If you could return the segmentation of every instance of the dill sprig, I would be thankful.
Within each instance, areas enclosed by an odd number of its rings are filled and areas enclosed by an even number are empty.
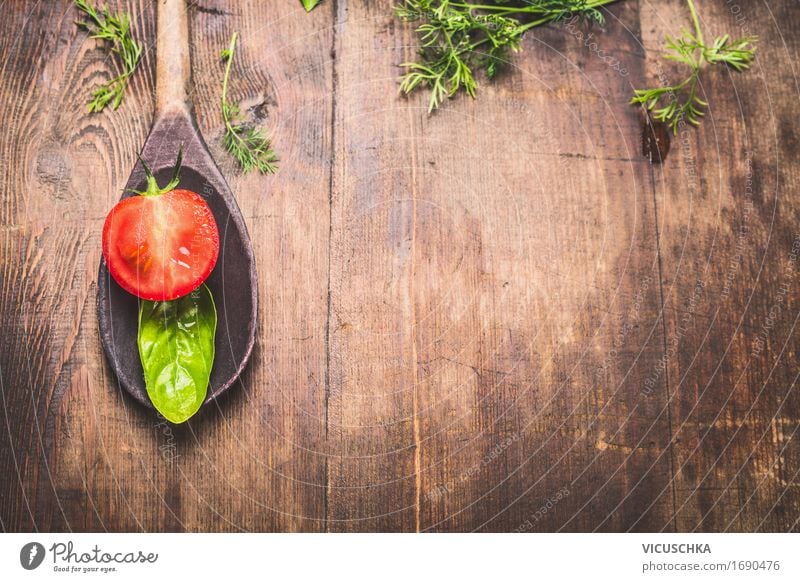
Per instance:
[[[234,157],[246,173],[256,167],[262,174],[277,172],[276,162],[278,161],[275,153],[271,148],[271,141],[258,128],[239,120],[240,114],[240,109],[238,105],[228,102],[227,98],[228,82],[238,33],[234,32],[228,48],[221,51],[221,58],[226,61],[226,66],[223,79],[221,102],[222,112],[225,128],[223,143],[227,151]]]
[[[688,76],[682,81],[674,85],[645,89],[637,89],[631,103],[640,104],[652,113],[654,119],[668,124],[675,135],[683,122],[698,126],[709,104],[700,97],[700,73],[705,63],[711,65],[724,64],[740,72],[748,69],[754,60],[756,51],[755,37],[745,37],[734,40],[727,34],[715,38],[712,44],[706,45],[693,0],[686,0],[692,18],[694,33],[684,30],[680,38],[666,37],[666,47],[670,52],[664,57],[682,64],[689,69]]]
[[[99,12],[85,0],[75,0],[76,7],[87,16],[89,20],[76,22],[78,25],[88,30],[92,38],[104,40],[110,43],[110,51],[121,59],[122,73],[95,89],[89,102],[88,112],[98,112],[103,110],[109,103],[115,111],[120,105],[129,79],[137,67],[142,51],[142,45],[136,42],[132,35],[130,28],[130,16],[126,13],[111,14],[107,6]]]
[[[423,86],[430,88],[429,111],[433,111],[446,99],[462,90],[474,98],[478,86],[474,71],[482,68],[490,80],[508,60],[511,52],[518,51],[525,32],[535,27],[580,15],[602,24],[605,18],[599,8],[617,0],[527,0],[523,5],[511,3],[507,0],[480,0],[473,2],[466,0],[405,0],[394,9],[398,17],[406,21],[420,23],[416,29],[422,44],[419,60],[401,64],[408,70],[401,80],[400,89],[406,95]]]

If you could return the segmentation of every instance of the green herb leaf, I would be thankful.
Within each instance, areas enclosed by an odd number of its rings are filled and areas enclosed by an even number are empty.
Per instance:
[[[90,32],[92,38],[104,40],[110,43],[110,52],[120,57],[122,68],[122,73],[95,89],[89,102],[88,112],[100,112],[109,104],[115,110],[120,106],[129,78],[134,72],[139,62],[142,50],[142,45],[134,40],[130,28],[130,16],[126,13],[111,14],[107,6],[99,12],[86,0],[75,0],[76,7],[87,16],[88,20],[76,23]]]
[[[228,89],[228,82],[234,55],[238,33],[234,32],[231,39],[229,47],[221,51],[221,57],[226,63],[223,79],[221,102],[222,115],[225,127],[225,132],[223,138],[223,144],[228,152],[235,158],[245,173],[255,168],[263,174],[277,172],[277,157],[271,146],[271,141],[260,129],[238,119],[241,113],[238,105],[229,102],[227,97]]]
[[[681,64],[688,70],[687,77],[677,84],[645,89],[636,89],[630,103],[642,105],[654,119],[667,123],[675,135],[683,124],[699,125],[709,104],[699,96],[700,74],[704,64],[710,65],[725,64],[737,71],[742,72],[750,67],[756,55],[755,38],[747,37],[731,41],[729,34],[717,37],[712,45],[706,45],[693,0],[686,0],[694,27],[694,34],[684,31],[682,37],[677,40],[666,36],[666,47],[669,52],[663,57]]]
[[[572,16],[580,16],[602,24],[604,19],[600,8],[618,0],[529,0],[517,3],[506,0],[404,0],[394,8],[397,15],[402,20],[419,23],[416,30],[422,46],[419,60],[401,64],[407,70],[400,84],[401,92],[408,94],[421,87],[430,88],[429,112],[439,107],[445,99],[452,97],[461,90],[474,98],[477,88],[476,71],[484,70],[490,80],[519,48],[524,34],[532,28],[550,23],[563,21]]]
[[[309,12],[319,4],[321,0],[301,0],[301,2],[306,11]]]
[[[169,421],[176,424],[184,422],[196,413],[205,400],[214,357],[214,339],[217,322],[216,308],[210,290],[204,284],[188,295],[172,301],[153,302],[141,300],[139,313],[138,347],[144,371],[147,393],[156,409]]]

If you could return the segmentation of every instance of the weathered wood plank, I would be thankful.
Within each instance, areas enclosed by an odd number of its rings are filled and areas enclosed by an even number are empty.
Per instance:
[[[119,111],[88,116],[83,100],[89,85],[106,74],[105,53],[72,25],[76,15],[69,2],[17,4],[2,24],[10,29],[1,38],[20,38],[18,45],[4,43],[3,101],[12,135],[2,146],[12,172],[3,172],[2,316],[4,323],[0,347],[3,388],[11,442],[2,446],[3,466],[20,468],[1,481],[3,528],[14,530],[320,530],[324,520],[324,404],[326,295],[329,169],[330,149],[330,16],[307,20],[301,7],[287,16],[283,4],[276,0],[241,4],[233,15],[209,2],[192,10],[195,104],[202,129],[237,194],[252,236],[261,277],[259,347],[240,389],[185,427],[171,428],[121,394],[102,356],[97,337],[94,298],[103,216],[116,200],[147,132],[152,115],[153,53],[148,52]],[[243,35],[232,81],[232,96],[243,101],[250,117],[273,133],[282,158],[282,171],[277,177],[240,176],[220,147],[219,88],[222,70],[218,56],[234,29]],[[151,3],[111,3],[134,14],[134,27],[152,50],[155,6]],[[316,34],[300,45],[293,40],[316,25]]]
[[[325,404],[327,289],[331,139],[331,102],[332,68],[329,51],[333,40],[331,6],[323,6],[310,19],[299,5],[290,9],[280,0],[242,2],[202,2],[191,19],[195,101],[200,127],[228,179],[246,218],[256,253],[260,290],[260,315],[257,350],[239,392],[192,435],[193,444],[185,450],[186,479],[199,499],[183,509],[187,526],[192,530],[239,529],[254,531],[318,531],[324,528],[326,483]],[[218,56],[235,30],[241,34],[232,76],[231,97],[241,102],[247,117],[271,135],[280,159],[280,171],[276,176],[241,175],[221,146],[222,122],[219,104],[223,65]]]
[[[662,37],[690,24],[683,0],[619,3],[610,10],[604,32],[579,25],[543,28],[530,35],[509,69],[472,101],[462,96],[428,117],[425,96],[397,97],[398,63],[413,57],[416,38],[391,14],[392,1],[331,0],[307,15],[297,3],[268,0],[192,2],[193,97],[200,127],[240,203],[257,253],[261,298],[258,346],[241,386],[183,428],[169,427],[122,394],[99,349],[94,302],[101,222],[124,184],[152,120],[155,6],[151,2],[113,0],[111,8],[128,10],[147,49],[120,110],[91,116],[84,109],[90,87],[114,70],[102,49],[76,28],[70,1],[9,3],[0,22],[0,110],[6,134],[0,145],[0,370],[3,412],[0,422],[0,527],[4,530],[290,531],[787,530],[798,527],[797,265],[800,260],[800,212],[790,195],[798,186],[796,106],[798,42],[784,32],[800,25],[800,11],[793,3],[696,2],[709,33],[741,31],[762,36],[759,58],[752,73],[709,72],[703,83],[713,107],[703,127],[675,140],[664,168],[650,167],[640,155],[640,113],[625,104],[633,88],[656,82]],[[275,177],[242,176],[220,145],[219,52],[235,29],[242,34],[230,90],[249,118],[273,135],[282,171]]]
[[[660,528],[671,519],[671,497],[660,497],[643,517],[651,492],[671,482],[669,462],[660,461],[655,471],[644,474],[670,439],[663,382],[648,396],[640,390],[645,375],[661,355],[655,221],[648,167],[638,153],[639,127],[637,112],[626,106],[631,76],[644,72],[637,44],[638,15],[635,3],[613,7],[606,31],[576,23],[538,30],[526,40],[510,71],[482,89],[478,100],[459,99],[428,119],[422,98],[412,100],[418,155],[418,183],[415,288],[420,399],[424,528],[440,530],[532,531],[622,529],[643,516],[642,529]],[[621,68],[600,57],[602,49],[620,58]]]
[[[336,6],[334,161],[331,200],[330,300],[329,319],[328,437],[332,456],[329,463],[328,530],[415,530],[418,526],[418,438],[416,357],[414,339],[413,258],[416,211],[409,117],[405,104],[396,97],[395,63],[404,40],[396,33],[390,2],[337,1]]]
[[[758,56],[752,71],[742,75],[717,67],[703,76],[703,89],[711,106],[701,129],[685,129],[673,141],[673,151],[662,170],[655,172],[663,265],[670,406],[675,444],[676,527],[680,531],[785,531],[795,527],[800,510],[797,469],[800,464],[798,438],[800,395],[797,384],[798,310],[797,287],[800,244],[800,213],[794,199],[798,184],[796,102],[798,87],[794,67],[800,47],[794,35],[784,33],[800,24],[800,11],[795,3],[697,1],[707,40],[719,34],[760,36]],[[642,25],[651,83],[657,81],[663,35],[691,25],[683,1],[672,0],[642,7]],[[677,80],[677,70],[665,65],[666,77]]]
[[[123,107],[114,114],[88,115],[85,107],[91,88],[114,71],[103,50],[73,23],[76,15],[68,2],[17,2],[5,10],[2,26],[2,114],[9,122],[0,157],[5,165],[2,175],[4,243],[2,247],[3,294],[0,302],[3,324],[0,352],[8,441],[2,448],[3,466],[13,468],[1,482],[5,528],[13,530],[138,529],[125,505],[128,494],[118,481],[110,460],[125,454],[121,446],[126,426],[106,419],[124,414],[112,382],[106,380],[94,315],[94,284],[100,252],[100,230],[105,212],[116,199],[150,122],[151,54],[144,54],[142,70],[134,79]],[[152,37],[152,6],[144,1],[126,4],[143,39]],[[155,464],[156,448],[142,452],[143,464]],[[154,523],[167,522],[154,504],[150,503]]]

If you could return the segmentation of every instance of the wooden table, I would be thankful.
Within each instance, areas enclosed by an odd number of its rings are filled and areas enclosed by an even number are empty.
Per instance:
[[[191,9],[194,102],[200,127],[240,203],[254,244],[261,279],[257,350],[240,385],[185,426],[169,427],[122,392],[102,355],[94,301],[102,222],[118,197],[151,124],[153,110],[155,2],[114,0],[111,7],[128,10],[147,51],[118,112],[86,113],[86,96],[114,70],[102,47],[73,25],[77,15],[69,1],[20,0],[3,3],[0,21],[0,192],[0,372],[3,413],[0,434],[0,525],[3,530],[260,531],[510,531],[783,531],[800,529],[800,390],[798,384],[800,249],[798,78],[800,8],[796,2],[697,0],[707,34],[757,34],[762,42],[752,72],[707,71],[702,86],[712,106],[701,128],[680,133],[663,167],[641,156],[642,116],[628,103],[633,87],[657,84],[659,71],[676,74],[659,59],[665,35],[690,25],[682,0],[628,0],[612,6],[605,30],[537,29],[495,83],[482,83],[477,100],[458,97],[429,117],[426,94],[398,96],[399,63],[414,57],[417,41],[412,28],[393,17],[390,0],[326,0],[311,15],[287,0],[200,0]],[[277,176],[242,175],[221,147],[219,52],[235,30],[242,34],[231,87],[252,121],[271,133],[282,162]],[[610,66],[604,54],[619,58],[625,71]]]

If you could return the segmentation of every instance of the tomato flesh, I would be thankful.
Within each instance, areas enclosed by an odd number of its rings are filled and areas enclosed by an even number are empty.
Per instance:
[[[173,300],[192,292],[209,276],[217,261],[219,250],[219,234],[215,219],[207,203],[197,194],[189,190],[175,189],[163,194],[151,196],[139,195],[122,200],[111,210],[104,224],[102,241],[103,253],[110,272],[119,285],[127,291],[143,299],[155,301]]]

